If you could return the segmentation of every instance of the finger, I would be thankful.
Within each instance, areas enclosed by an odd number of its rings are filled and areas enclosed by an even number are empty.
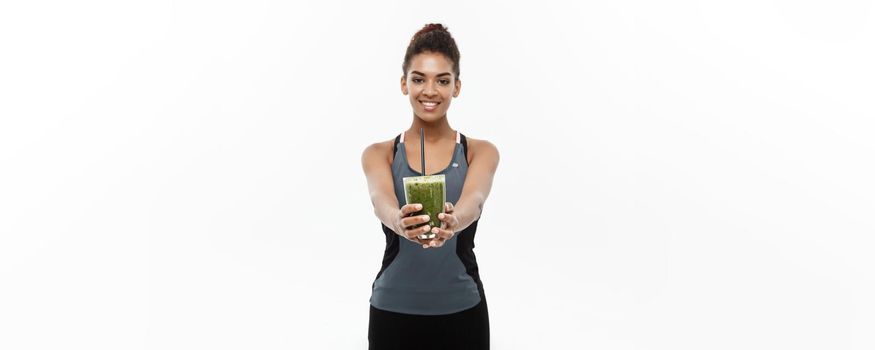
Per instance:
[[[458,218],[451,214],[443,213],[437,215],[441,223],[440,228],[455,231],[455,227],[459,226]]]
[[[436,228],[432,228],[431,232],[436,234],[436,238],[440,240],[446,241],[451,239],[454,235],[455,233],[451,230],[443,228],[438,228],[434,227]]]
[[[414,226],[423,223],[428,222],[430,218],[428,215],[421,215],[417,216],[413,216],[401,219],[401,223],[403,228],[408,229],[412,226]]]
[[[416,242],[424,248],[430,248],[432,247],[431,242],[435,240],[434,238],[430,238],[426,239],[416,238]]]
[[[416,244],[425,248],[429,247],[428,244],[430,240],[424,240],[417,237],[412,237],[414,238],[409,238],[408,240]]]
[[[450,213],[454,210],[454,207],[452,203],[448,202],[446,202],[445,205],[445,212]]]
[[[435,239],[428,243],[432,247],[440,247],[444,245],[454,234],[452,231],[439,229],[434,227],[431,232],[436,234]]]
[[[438,213],[438,218],[441,222],[448,223],[448,224],[452,223],[456,220],[455,216],[451,213]]]
[[[407,230],[405,232],[406,237],[410,240],[415,240],[420,239],[419,236],[424,234],[428,232],[431,228],[429,225],[425,225],[420,227]]]
[[[422,205],[419,203],[410,203],[401,207],[401,217],[405,217],[422,209]]]
[[[430,247],[434,248],[438,248],[443,246],[444,244],[444,240],[439,236],[434,236],[436,237],[428,242],[428,243]]]
[[[406,230],[405,231],[405,235],[409,240],[413,240],[420,239],[417,237],[428,232],[432,229],[430,225],[424,225],[424,226],[412,229]]]
[[[447,240],[440,236],[436,236],[436,238],[434,239],[429,243],[431,247],[436,248],[438,248],[444,246]]]
[[[430,248],[434,248],[435,247],[431,244],[434,240],[435,239],[430,239],[428,240],[424,240],[420,241],[421,245],[424,249]]]
[[[429,241],[431,240],[425,240],[417,238],[415,239],[415,243],[416,243],[424,248],[429,248]]]

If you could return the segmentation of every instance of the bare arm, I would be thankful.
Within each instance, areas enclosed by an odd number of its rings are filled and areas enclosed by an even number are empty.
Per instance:
[[[485,202],[491,190],[493,180],[499,161],[499,152],[493,144],[485,140],[473,140],[469,138],[470,156],[470,162],[460,198],[452,209],[452,213],[459,222],[457,227],[453,227],[454,233],[463,230],[479,219]]]
[[[399,203],[394,192],[393,175],[392,177],[390,158],[392,143],[383,142],[370,145],[364,151],[362,155],[362,166],[367,179],[370,196],[376,217],[387,227],[404,238],[422,244],[424,242],[416,237],[432,229],[428,224],[414,229],[407,229],[408,227],[428,221],[428,215],[408,216],[422,208],[415,203],[407,204],[399,209]]]
[[[391,168],[385,147],[386,143],[376,143],[367,147],[364,151],[362,157],[362,166],[367,179],[370,197],[374,209],[374,213],[381,222],[388,227],[392,228],[394,216],[399,209],[399,203],[394,194],[393,180]]]

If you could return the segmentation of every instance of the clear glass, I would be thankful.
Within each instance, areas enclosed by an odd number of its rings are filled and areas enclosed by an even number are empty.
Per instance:
[[[407,177],[403,178],[405,198],[407,204],[416,203],[421,203],[424,208],[413,215],[428,215],[431,221],[417,225],[414,227],[420,227],[427,224],[433,227],[441,227],[441,222],[438,217],[439,214],[444,212],[446,199],[446,188],[445,175],[444,174],[434,175]],[[420,239],[432,239],[437,235],[430,231],[419,236]]]

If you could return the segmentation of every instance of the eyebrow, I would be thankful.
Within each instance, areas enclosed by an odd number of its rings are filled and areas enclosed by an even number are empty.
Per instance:
[[[444,72],[437,75],[437,77],[446,76],[446,75],[450,75],[452,74],[448,72]],[[424,76],[426,75],[422,73],[417,71],[412,71],[411,74],[416,74]]]

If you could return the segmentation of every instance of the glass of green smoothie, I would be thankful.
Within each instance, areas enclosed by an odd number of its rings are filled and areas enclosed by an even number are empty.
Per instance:
[[[437,215],[444,212],[446,199],[446,189],[445,174],[435,175],[404,177],[403,180],[406,204],[421,203],[423,209],[412,215],[428,215],[431,221],[414,226],[419,227],[427,224],[433,227],[441,227],[441,222]],[[433,239],[437,235],[430,231],[419,236],[420,239]]]

